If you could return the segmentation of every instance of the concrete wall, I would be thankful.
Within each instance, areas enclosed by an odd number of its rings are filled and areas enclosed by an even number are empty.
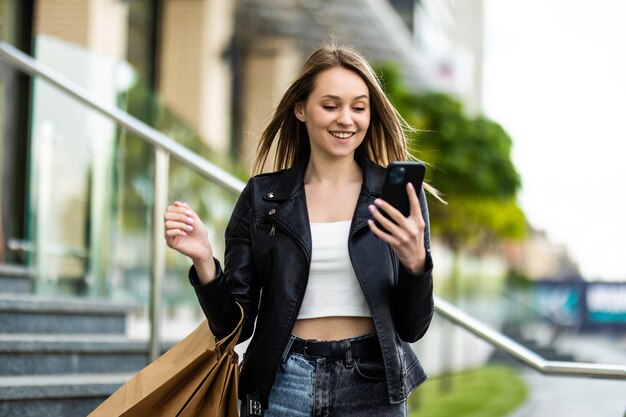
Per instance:
[[[214,149],[225,151],[230,147],[231,70],[222,56],[230,41],[233,29],[233,2],[226,0],[165,0],[163,10],[162,43],[160,61],[160,94],[169,107],[191,124]]]
[[[128,3],[118,0],[38,0],[35,7],[34,30],[36,35],[41,34],[49,35],[84,47],[92,51],[112,58],[123,59],[126,54],[128,19]]]
[[[283,94],[297,75],[303,59],[293,41],[274,39],[267,42],[266,46],[254,52],[248,52],[245,59],[244,89],[243,140],[240,157],[242,161],[252,163],[255,157],[257,145],[263,131],[267,126]],[[266,170],[271,170],[273,159],[268,158]]]

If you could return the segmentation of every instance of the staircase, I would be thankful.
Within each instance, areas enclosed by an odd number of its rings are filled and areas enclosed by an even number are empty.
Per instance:
[[[100,300],[71,298],[47,298],[31,294],[34,272],[19,266],[0,265],[0,417],[85,417],[117,388],[148,363],[148,342],[128,339],[125,335],[126,317],[135,307]]]

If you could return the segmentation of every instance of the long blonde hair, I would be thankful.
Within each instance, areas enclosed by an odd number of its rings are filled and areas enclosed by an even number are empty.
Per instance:
[[[357,150],[362,152],[371,161],[385,167],[392,161],[416,160],[407,150],[406,133],[413,130],[397,111],[384,92],[379,79],[366,59],[354,49],[332,42],[315,50],[302,67],[298,76],[284,94],[271,121],[262,134],[257,150],[257,155],[253,167],[253,173],[260,173],[264,168],[273,145],[276,140],[276,151],[273,169],[279,170],[291,167],[301,160],[307,159],[310,155],[310,144],[305,124],[296,118],[294,110],[297,103],[306,101],[315,86],[316,77],[325,70],[340,67],[353,71],[360,76],[367,86],[370,93],[371,118],[369,127],[363,142]],[[438,193],[429,184],[424,184],[425,188],[438,197]]]
[[[353,71],[361,77],[370,91],[371,119],[369,128],[361,146],[370,160],[383,166],[394,160],[407,160],[406,142],[404,130],[408,127],[386,96],[377,77],[366,59],[353,49],[329,44],[316,50],[304,64],[297,78],[284,94],[271,121],[263,133],[257,149],[257,156],[253,169],[255,173],[260,172],[264,167],[273,144],[276,139],[276,155],[273,169],[278,170],[293,166],[300,159],[309,156],[310,150],[308,136],[305,125],[296,118],[294,112],[295,105],[300,102],[305,102],[314,88],[317,75],[326,70],[336,67],[342,67]]]

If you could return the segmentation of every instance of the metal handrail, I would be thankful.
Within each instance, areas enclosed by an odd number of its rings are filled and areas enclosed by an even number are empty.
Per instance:
[[[226,190],[238,195],[245,185],[242,181],[208,161],[164,134],[133,117],[123,111],[100,100],[85,89],[4,41],[0,41],[0,57],[31,76],[37,76],[91,108],[115,121],[121,126],[135,134],[153,146],[165,150],[184,165],[193,169],[206,178],[218,184]]]
[[[614,379],[626,379],[626,365],[615,365],[578,362],[550,361],[546,360],[521,344],[501,333],[491,328],[443,299],[435,297],[435,309],[438,314],[469,331],[476,336],[510,355],[521,362],[542,373],[548,375],[581,376]]]
[[[32,76],[38,76],[100,113],[114,120],[119,124],[152,145],[158,150],[170,154],[183,164],[232,193],[239,194],[244,188],[243,182],[161,133],[122,111],[98,100],[85,90],[5,42],[0,41],[0,57]],[[486,325],[439,297],[435,297],[435,309],[437,313],[518,360],[522,363],[546,375],[560,375],[614,379],[626,379],[626,365],[618,365],[572,362],[548,361],[512,339]],[[153,249],[153,258],[151,286],[154,294],[160,288],[164,267],[164,258],[158,254],[166,244],[157,232],[162,229],[155,225],[153,236]],[[155,294],[151,298],[151,343],[151,357],[158,357],[158,319],[160,311],[160,294]],[[163,170],[167,171],[167,159],[157,155],[157,167],[162,166],[161,171],[156,174],[155,195],[165,195],[162,182]],[[162,212],[157,209],[158,205],[155,201],[154,218],[154,225],[162,224]]]

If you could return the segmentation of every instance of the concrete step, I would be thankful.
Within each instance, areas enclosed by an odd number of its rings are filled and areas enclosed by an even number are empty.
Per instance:
[[[0,333],[45,334],[125,334],[126,315],[136,307],[129,304],[119,304],[106,300],[67,298],[47,298],[39,296],[16,294],[0,293]]]
[[[0,264],[0,293],[6,292],[7,293],[28,293],[32,292],[32,284],[36,273],[34,269],[28,268],[20,265],[4,264]]]
[[[87,415],[130,378],[132,374],[91,374],[87,375],[39,375],[0,377],[0,417],[16,416],[23,417],[83,417]]]
[[[122,336],[112,335],[82,335],[0,334],[0,376],[38,374],[70,374],[93,373],[133,373],[138,371],[148,364],[148,341],[134,340]],[[176,342],[163,342],[162,347],[163,352],[172,347]]]

